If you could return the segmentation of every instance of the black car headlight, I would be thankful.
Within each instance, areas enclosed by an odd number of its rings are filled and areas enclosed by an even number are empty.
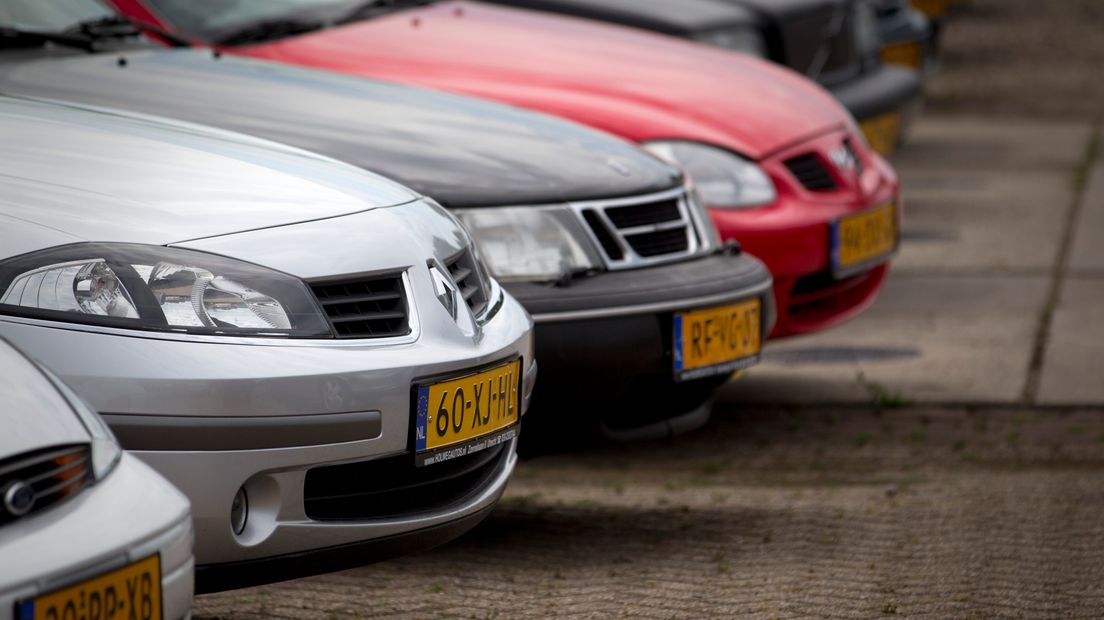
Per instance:
[[[52,320],[133,329],[237,336],[330,337],[330,326],[306,284],[296,277],[245,262],[192,250],[133,244],[79,243],[26,254],[0,263],[0,313]]]

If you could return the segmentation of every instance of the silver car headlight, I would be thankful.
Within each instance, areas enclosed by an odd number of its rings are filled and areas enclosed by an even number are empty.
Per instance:
[[[573,211],[567,206],[545,206],[541,207],[494,207],[457,210],[453,212],[467,228],[479,247],[479,254],[485,261],[493,276],[501,281],[553,281],[573,274],[600,268],[603,263]]]
[[[767,57],[767,45],[764,37],[757,29],[750,27],[731,27],[697,34],[693,36],[694,40],[706,44],[734,51],[741,52],[763,58]]]
[[[234,259],[190,250],[133,244],[80,243],[22,255],[0,263],[0,313],[45,319],[132,329],[241,336],[330,337],[330,326],[306,284],[293,276]]]
[[[92,439],[91,446],[92,471],[96,480],[101,480],[110,473],[121,459],[122,449],[114,435],[98,414],[81,398],[77,395],[55,374],[41,364],[37,364],[39,368],[50,380],[67,401],[88,431]]]
[[[750,208],[773,203],[777,197],[776,189],[769,177],[757,164],[729,151],[702,143],[682,141],[654,141],[642,145],[657,156],[681,168],[690,176],[706,204],[713,208]]]

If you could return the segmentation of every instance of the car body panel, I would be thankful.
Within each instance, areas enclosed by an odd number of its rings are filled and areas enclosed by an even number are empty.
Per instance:
[[[385,175],[450,207],[473,207],[589,199],[654,192],[676,186],[680,181],[677,171],[620,140],[556,118],[497,104],[428,90],[228,56],[216,58],[207,50],[136,49],[126,52],[127,66],[120,67],[114,54],[47,54],[32,60],[24,54],[7,63],[0,53],[0,92],[17,93],[165,115],[295,145]]]
[[[0,390],[4,404],[0,409],[0,428],[5,429],[0,435],[0,461],[18,454],[52,446],[88,442],[88,431],[71,409],[69,403],[32,363],[0,340]]]
[[[451,313],[438,297],[430,268],[447,271],[444,260],[473,247],[467,234],[445,209],[394,183],[335,160],[217,130],[112,111],[24,99],[0,98],[0,132],[21,138],[4,142],[10,176],[0,176],[0,194],[20,193],[9,217],[34,231],[45,226],[67,231],[65,238],[161,243],[258,263],[304,280],[362,282],[365,277],[387,274],[401,278],[408,333],[381,338],[315,339],[206,335],[96,325],[11,314],[0,315],[0,332],[51,368],[111,421],[127,415],[128,431],[152,419],[186,425],[215,417],[250,420],[263,434],[298,428],[287,417],[308,423],[311,415],[368,412],[379,430],[372,438],[334,442],[332,438],[287,437],[274,449],[212,445],[196,450],[150,449],[141,433],[133,452],[187,492],[195,514],[197,559],[202,566],[303,554],[302,570],[327,570],[305,557],[343,544],[362,544],[378,537],[406,536],[410,550],[424,547],[418,536],[423,530],[434,545],[445,541],[435,528],[460,524],[449,531],[453,537],[485,516],[501,494],[516,460],[513,440],[498,447],[496,465],[462,494],[434,496],[429,506],[385,518],[353,517],[339,521],[320,521],[306,517],[303,478],[316,466],[408,456],[411,469],[412,387],[419,382],[520,358],[524,363],[517,405],[524,413],[535,377],[530,316],[493,281],[488,282],[488,308],[476,312],[461,300]],[[252,514],[243,533],[234,534],[230,512],[236,493],[246,485],[250,491]],[[221,222],[217,209],[224,195],[231,207],[256,205],[261,226],[251,226],[232,213]],[[86,195],[96,199],[85,215],[71,203]],[[251,568],[247,583],[265,582],[265,571]],[[287,204],[268,215],[259,205]],[[30,137],[50,135],[48,144]],[[188,218],[211,220],[193,226]],[[134,177],[136,169],[153,178]],[[90,130],[101,140],[87,140]]]
[[[449,1],[275,42],[232,49],[234,53],[409,83],[503,101],[559,115],[639,141],[677,136],[726,146],[749,157],[760,158],[795,141],[844,124],[828,94],[786,70],[760,60],[631,29],[479,3]],[[685,104],[694,101],[693,112]]]

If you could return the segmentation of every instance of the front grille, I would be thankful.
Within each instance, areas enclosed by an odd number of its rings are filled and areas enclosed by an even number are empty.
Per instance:
[[[78,492],[92,481],[92,473],[89,448],[85,445],[45,449],[23,454],[0,461],[0,524],[40,511]],[[33,501],[22,505],[29,508],[24,514],[15,514],[10,511],[4,498],[17,485],[28,485],[33,493]]]
[[[806,190],[817,192],[826,192],[838,189],[838,185],[824,161],[814,153],[809,153],[785,160],[785,165]]]
[[[405,291],[401,274],[391,274],[382,276],[364,277],[311,283],[311,289],[325,311],[337,338],[378,338],[407,335],[410,331]]]
[[[627,235],[626,238],[635,251],[641,256],[646,257],[660,256],[685,251],[689,245],[689,240],[687,236],[685,226],[674,229],[657,231],[633,235]]]
[[[484,277],[480,277],[475,259],[470,249],[466,249],[460,253],[445,261],[448,270],[463,298],[475,316],[479,316],[487,306],[490,295],[486,288]]]
[[[441,510],[480,492],[500,470],[509,455],[508,444],[425,467],[415,467],[413,455],[407,454],[371,461],[313,468],[307,472],[304,489],[305,512],[310,519],[321,521],[354,520],[403,517]]]
[[[701,246],[689,208],[685,192],[680,192],[673,196],[669,194],[661,199],[645,198],[636,203],[621,200],[605,204],[589,203],[580,207],[581,217],[601,248],[610,269],[621,269],[681,259],[697,252]]]

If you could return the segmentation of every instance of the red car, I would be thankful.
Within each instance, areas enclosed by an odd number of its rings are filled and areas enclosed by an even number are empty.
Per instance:
[[[186,0],[113,0],[121,12],[166,30],[206,42],[226,52],[414,84],[493,99],[566,117],[647,145],[652,151],[681,165],[694,179],[724,239],[735,239],[748,251],[764,260],[774,275],[778,314],[774,337],[817,331],[853,317],[870,305],[886,277],[888,261],[897,248],[901,205],[898,180],[891,166],[868,147],[851,116],[823,88],[788,70],[744,55],[634,29],[463,0],[282,0],[237,0],[229,2]]]

